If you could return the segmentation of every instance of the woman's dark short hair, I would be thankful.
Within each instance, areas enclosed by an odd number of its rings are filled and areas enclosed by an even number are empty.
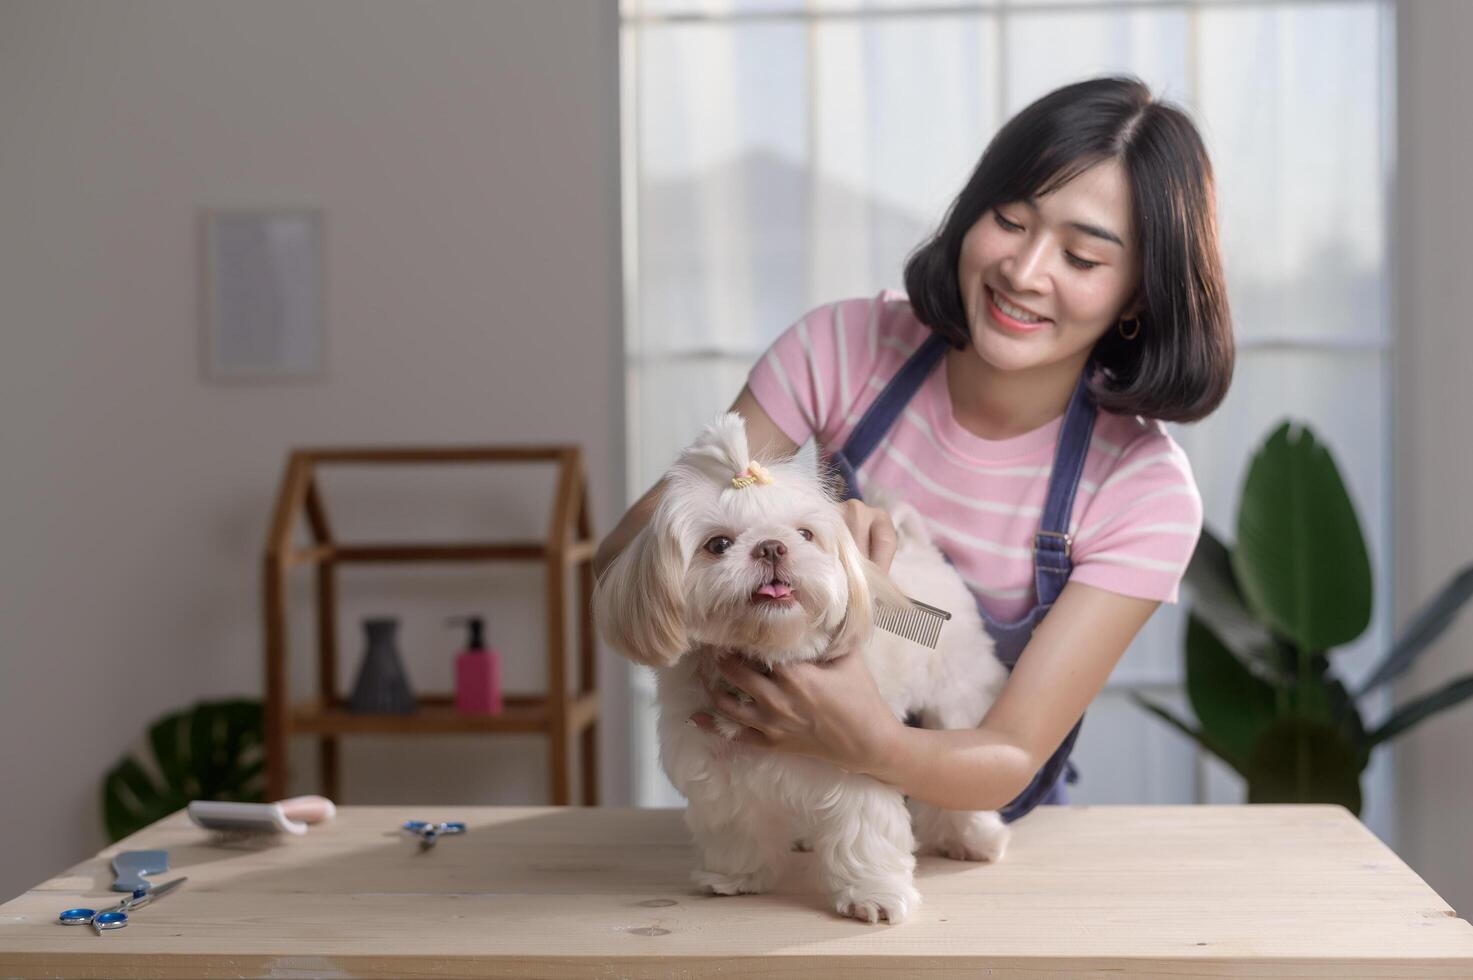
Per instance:
[[[962,240],[970,228],[993,206],[1042,196],[1104,160],[1119,159],[1130,185],[1137,249],[1141,262],[1139,335],[1129,342],[1112,328],[1097,342],[1092,355],[1103,370],[1091,389],[1101,410],[1177,422],[1197,421],[1212,412],[1226,395],[1233,369],[1234,345],[1219,251],[1211,164],[1195,126],[1181,109],[1157,100],[1140,80],[1129,77],[1103,77],[1068,85],[1040,98],[1011,119],[994,137],[936,233],[913,252],[905,264],[905,283],[916,317],[960,349],[970,344],[970,333],[957,277]]]

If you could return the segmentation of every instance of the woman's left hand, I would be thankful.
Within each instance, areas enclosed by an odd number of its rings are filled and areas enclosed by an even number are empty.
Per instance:
[[[740,743],[817,758],[854,773],[865,773],[878,767],[896,730],[901,726],[883,699],[863,657],[850,652],[823,663],[808,662],[774,667],[768,676],[742,658],[730,656],[717,660],[717,669],[728,682],[754,699],[748,704],[729,692],[719,691],[713,694],[713,706],[718,713],[747,728],[736,740]],[[690,719],[699,727],[710,732],[715,726],[711,715],[701,712]]]

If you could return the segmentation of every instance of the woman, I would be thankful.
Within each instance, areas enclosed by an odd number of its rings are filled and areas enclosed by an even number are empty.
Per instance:
[[[753,702],[720,696],[712,707],[748,727],[744,742],[815,757],[894,785],[910,796],[950,809],[999,811],[1014,820],[1041,802],[1062,802],[1067,760],[1082,717],[1130,642],[1162,601],[1172,601],[1201,529],[1201,502],[1187,460],[1160,423],[1201,420],[1222,401],[1232,376],[1233,344],[1218,249],[1211,164],[1193,123],[1135,79],[1111,77],[1065,86],[1027,107],[998,131],[935,235],[913,253],[904,269],[908,298],[892,293],[820,307],[789,328],[756,365],[732,409],[743,415],[754,451],[780,456],[813,437],[849,484],[846,521],[865,554],[886,569],[894,555],[895,531],[886,513],[859,500],[860,490],[907,500],[925,514],[934,536],[972,589],[1010,680],[978,730],[926,731],[893,720],[860,656],[783,667],[766,676],[737,661],[723,664],[723,674]],[[634,505],[600,547],[595,566],[602,570],[647,521],[661,490],[658,484]]]

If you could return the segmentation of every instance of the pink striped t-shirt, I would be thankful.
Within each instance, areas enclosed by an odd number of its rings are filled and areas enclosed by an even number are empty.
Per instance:
[[[916,507],[989,616],[1003,624],[1017,620],[1035,604],[1031,542],[1039,524],[1062,415],[1032,431],[1006,440],[986,440],[964,429],[953,416],[943,369],[934,370],[858,473],[866,491],[877,488]],[[1073,544],[1071,579],[1124,595],[1176,603],[1179,583],[1202,529],[1202,505],[1187,457],[1158,421],[1100,411],[1069,521]],[[776,426],[801,446],[812,436],[827,453],[839,450],[877,394],[931,333],[915,316],[905,295],[885,290],[873,299],[846,300],[815,309],[785,331],[752,369],[747,383]]]

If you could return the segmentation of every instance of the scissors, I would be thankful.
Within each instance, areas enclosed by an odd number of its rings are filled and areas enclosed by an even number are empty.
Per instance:
[[[187,877],[181,877],[152,888],[139,888],[120,903],[100,911],[87,908],[69,908],[59,914],[59,921],[66,925],[91,925],[99,936],[104,932],[124,928],[129,922],[129,913],[150,903],[187,881]]]
[[[419,837],[421,850],[427,850],[432,847],[440,836],[466,833],[466,826],[464,822],[446,822],[436,823],[414,820],[408,820],[400,827],[405,831]]]

